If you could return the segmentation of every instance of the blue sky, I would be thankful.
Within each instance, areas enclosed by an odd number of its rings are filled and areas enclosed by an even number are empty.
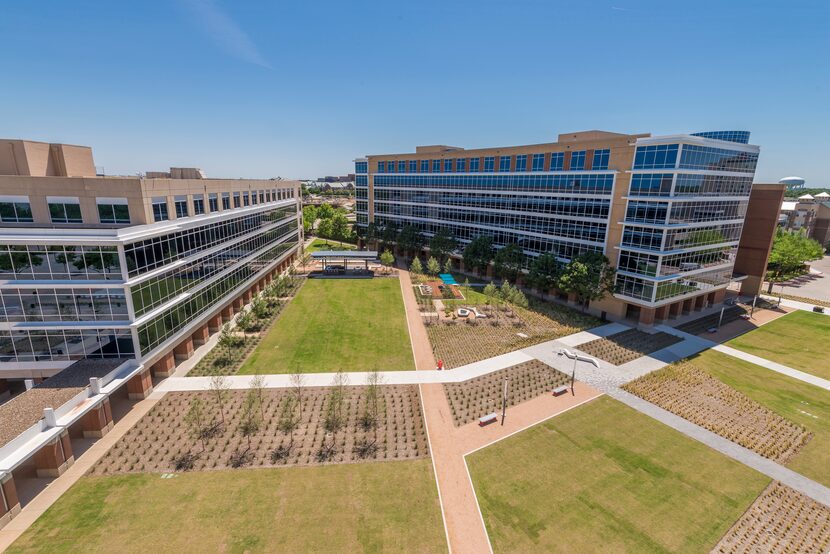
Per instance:
[[[416,145],[437,143],[474,147],[550,142],[561,132],[590,129],[661,134],[706,130],[749,129],[762,150],[756,181],[772,181],[787,175],[803,175],[811,186],[830,185],[830,1],[556,1],[552,0],[363,2],[173,0],[165,1],[6,1],[0,7],[0,136],[92,145],[97,164],[113,175],[178,166],[199,166],[215,177],[311,177],[352,171],[352,158],[369,153],[412,151]]]

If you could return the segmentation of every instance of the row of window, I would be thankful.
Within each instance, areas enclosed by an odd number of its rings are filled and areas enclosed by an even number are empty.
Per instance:
[[[290,216],[297,216],[296,206],[292,205],[239,216],[222,221],[199,226],[128,244],[124,248],[130,277],[155,269],[179,259],[219,245],[252,232],[266,228]]]
[[[635,196],[750,196],[753,178],[747,177],[716,175],[686,174],[682,173],[675,175],[671,173],[637,173],[632,175],[629,194]]]
[[[215,304],[237,288],[243,283],[271,263],[287,250],[296,246],[298,241],[294,241],[276,246],[261,254],[254,260],[236,268],[197,292],[185,301],[165,310],[160,314],[138,328],[139,341],[141,354],[145,355],[163,343],[190,323],[211,309]]]
[[[502,229],[512,231],[517,234],[528,233],[536,233],[558,238],[567,238],[604,243],[607,226],[605,222],[596,222],[524,215],[499,213],[453,208],[413,206],[406,205],[378,203],[374,212],[378,215],[428,219],[446,223],[470,226],[483,230]]]
[[[512,191],[581,194],[611,194],[613,188],[614,174],[582,175],[421,175],[379,175],[374,177],[375,191],[380,187],[438,188],[453,189]]]
[[[173,205],[176,218],[181,218],[218,212],[221,199],[222,210],[227,210],[294,198],[295,193],[293,188],[282,188],[278,189],[211,193],[207,194],[207,209],[205,203],[205,194],[192,194],[193,214],[190,210],[187,195],[178,195],[173,197]],[[154,221],[164,221],[169,219],[168,197],[152,197],[152,206]]]
[[[722,201],[678,202],[672,204],[669,210],[669,202],[645,201],[628,201],[625,223],[676,224],[742,219],[745,215],[748,201],[739,201]]]
[[[563,259],[570,259],[585,252],[603,252],[603,247],[599,245],[585,244],[571,242],[567,239],[534,237],[507,229],[484,229],[450,221],[443,222],[427,221],[400,217],[378,216],[375,220],[379,226],[392,225],[398,229],[405,225],[413,225],[421,232],[427,235],[431,235],[446,227],[462,244],[470,241],[481,235],[486,235],[492,237],[495,247],[501,247],[514,243],[521,246],[526,255],[524,267],[527,268],[535,255],[548,253]]]
[[[125,296],[124,289],[82,289],[78,288],[66,289],[62,288],[54,289],[9,288],[0,290],[0,321],[23,322],[54,321],[105,321],[128,320],[129,316]]]
[[[11,280],[123,280],[117,247],[91,246],[38,245],[24,246],[0,245],[0,279]]]
[[[494,172],[497,166],[499,172],[522,172],[562,171],[566,169],[573,171],[596,170],[607,170],[610,157],[610,149],[596,149],[590,157],[588,151],[584,150],[568,152],[538,153],[530,155],[524,154],[513,156],[491,156],[467,158],[453,158],[426,160],[377,161],[377,173],[461,173]],[[357,168],[362,162],[356,162],[356,173],[362,173]],[[590,158],[592,163],[586,164]]]
[[[439,192],[408,190],[379,189],[375,191],[374,198],[376,202],[408,203],[423,206],[454,206],[464,208],[477,208],[507,211],[565,215],[577,217],[585,217],[607,219],[610,208],[610,199],[604,198],[555,197],[455,192]]]
[[[717,148],[686,144],[681,147],[677,144],[663,144],[657,145],[640,146],[636,147],[633,169],[672,169],[677,168],[685,169],[744,172],[754,172],[757,164],[758,154],[722,148]],[[678,164],[678,152],[680,152],[680,158]]]
[[[625,225],[621,245],[629,247],[653,250],[660,250],[669,251],[702,246],[735,242],[741,240],[742,224],[734,224],[694,228],[664,229],[654,229]],[[662,247],[665,239],[665,248]]]
[[[56,201],[48,200],[47,204],[50,215],[51,222],[57,224],[83,223],[80,205],[78,199]],[[7,223],[30,223],[34,221],[30,203],[28,198],[16,200],[0,201],[0,221]],[[119,199],[115,201],[102,201],[98,199],[97,206],[99,219],[99,223],[106,224],[115,223],[122,224],[130,224],[130,217],[126,199]]]
[[[127,329],[57,330],[31,330],[0,331],[0,362],[67,361],[73,361],[85,358],[131,358],[135,355],[131,332]]]
[[[658,255],[624,250],[619,253],[618,270],[654,277],[675,275],[733,262],[737,250],[735,246],[721,247],[671,255],[662,257]]]
[[[646,279],[617,273],[615,288],[616,292],[630,297],[651,302],[658,302],[692,293],[710,290],[730,282],[732,273],[731,269],[725,269],[694,275],[689,277],[658,282],[651,281]]]
[[[244,240],[221,251],[167,271],[150,279],[130,287],[136,318],[161,305],[170,299],[188,290],[201,284],[220,273],[229,270],[241,260],[257,251],[285,240],[297,239],[297,227],[295,222],[291,222]]]

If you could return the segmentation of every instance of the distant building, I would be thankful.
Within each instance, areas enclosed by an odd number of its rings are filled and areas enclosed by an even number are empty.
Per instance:
[[[778,224],[785,229],[804,231],[807,236],[816,240],[826,246],[830,245],[830,194],[824,192],[814,195],[806,194],[801,196],[795,201],[782,201]]]
[[[791,177],[786,177],[779,180],[779,183],[786,185],[788,190],[796,190],[805,188],[805,179],[795,176],[789,176]]]

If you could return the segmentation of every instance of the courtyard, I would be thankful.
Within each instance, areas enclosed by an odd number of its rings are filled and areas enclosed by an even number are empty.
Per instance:
[[[415,370],[399,281],[395,278],[370,279],[309,279],[242,366],[239,374],[300,372],[307,373],[384,370]]]

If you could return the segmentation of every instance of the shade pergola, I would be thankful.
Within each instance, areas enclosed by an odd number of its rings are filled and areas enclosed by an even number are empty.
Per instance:
[[[377,260],[378,256],[378,251],[366,251],[344,250],[340,251],[330,250],[313,252],[311,255],[314,260],[322,260],[324,269],[329,264],[329,260],[339,261],[342,260],[345,269],[347,266],[347,262],[351,260],[364,261],[364,266],[368,271],[368,262]]]

